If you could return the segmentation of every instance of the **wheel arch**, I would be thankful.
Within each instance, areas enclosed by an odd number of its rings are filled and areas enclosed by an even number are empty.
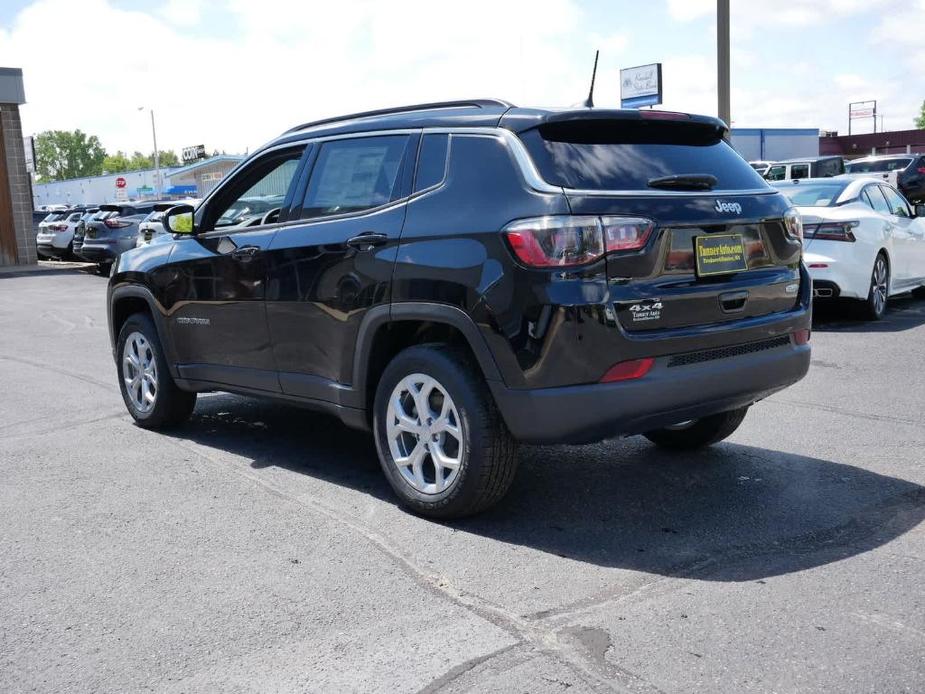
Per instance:
[[[108,305],[108,324],[113,355],[116,360],[116,349],[119,333],[125,321],[132,315],[136,313],[145,313],[152,319],[172,377],[177,378],[176,365],[174,354],[167,329],[165,316],[152,292],[146,287],[138,285],[122,285],[112,289]]]
[[[435,341],[459,345],[469,354],[487,381],[503,381],[501,373],[477,325],[464,311],[450,305],[420,302],[408,302],[376,307],[367,313],[358,332],[352,368],[352,384],[354,392],[369,416],[372,412],[372,401],[379,378],[387,364],[398,351],[412,345]]]

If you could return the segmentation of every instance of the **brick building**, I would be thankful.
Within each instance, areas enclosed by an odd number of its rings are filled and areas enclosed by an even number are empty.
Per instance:
[[[925,129],[914,129],[912,130],[892,131],[839,136],[823,136],[819,138],[819,155],[841,155],[847,159],[851,159],[878,154],[925,153]]]
[[[31,264],[37,262],[37,252],[32,231],[32,205],[31,178],[27,171],[19,108],[25,101],[22,70],[18,68],[0,68],[0,266],[8,265]]]

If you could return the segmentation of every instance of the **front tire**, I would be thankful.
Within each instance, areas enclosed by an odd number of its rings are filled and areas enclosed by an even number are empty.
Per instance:
[[[740,425],[748,410],[748,406],[737,409],[712,415],[680,424],[643,433],[645,437],[660,447],[676,450],[693,450],[711,445],[723,440],[732,434]]]
[[[149,429],[166,428],[177,425],[187,420],[195,407],[196,394],[180,390],[172,379],[155,326],[148,315],[137,313],[129,317],[122,326],[117,343],[117,373],[124,402],[129,412],[139,426]]]
[[[881,320],[886,314],[890,280],[890,267],[885,255],[881,252],[876,257],[872,271],[868,297],[864,304],[863,314],[865,318],[872,321]]]
[[[379,382],[375,398],[373,427],[379,459],[386,476],[403,506],[421,515],[438,519],[460,518],[480,512],[497,503],[508,491],[516,471],[516,446],[481,375],[462,352],[443,345],[432,344],[410,347],[398,354],[387,367]]]

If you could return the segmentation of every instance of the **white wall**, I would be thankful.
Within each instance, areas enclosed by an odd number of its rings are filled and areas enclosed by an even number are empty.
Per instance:
[[[117,202],[115,180],[121,176],[126,179],[125,195],[127,200],[153,198],[152,194],[143,195],[137,192],[138,188],[146,186],[155,187],[155,170],[144,170],[63,181],[33,184],[34,206],[53,204],[99,204]],[[161,168],[161,176],[164,181],[161,187],[162,191],[170,186],[169,180],[165,178],[165,174],[175,169]]]

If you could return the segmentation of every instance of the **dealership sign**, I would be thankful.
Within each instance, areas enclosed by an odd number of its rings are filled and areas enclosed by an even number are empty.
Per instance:
[[[204,145],[201,144],[194,146],[182,148],[182,160],[185,162],[190,162],[205,158],[206,158],[206,153]]]
[[[869,118],[874,116],[876,112],[876,101],[864,101],[862,102],[856,102],[849,104],[849,116],[852,118]]]
[[[637,108],[641,106],[650,106],[662,103],[662,63],[651,64],[623,69],[620,71],[621,89],[621,108]]]

